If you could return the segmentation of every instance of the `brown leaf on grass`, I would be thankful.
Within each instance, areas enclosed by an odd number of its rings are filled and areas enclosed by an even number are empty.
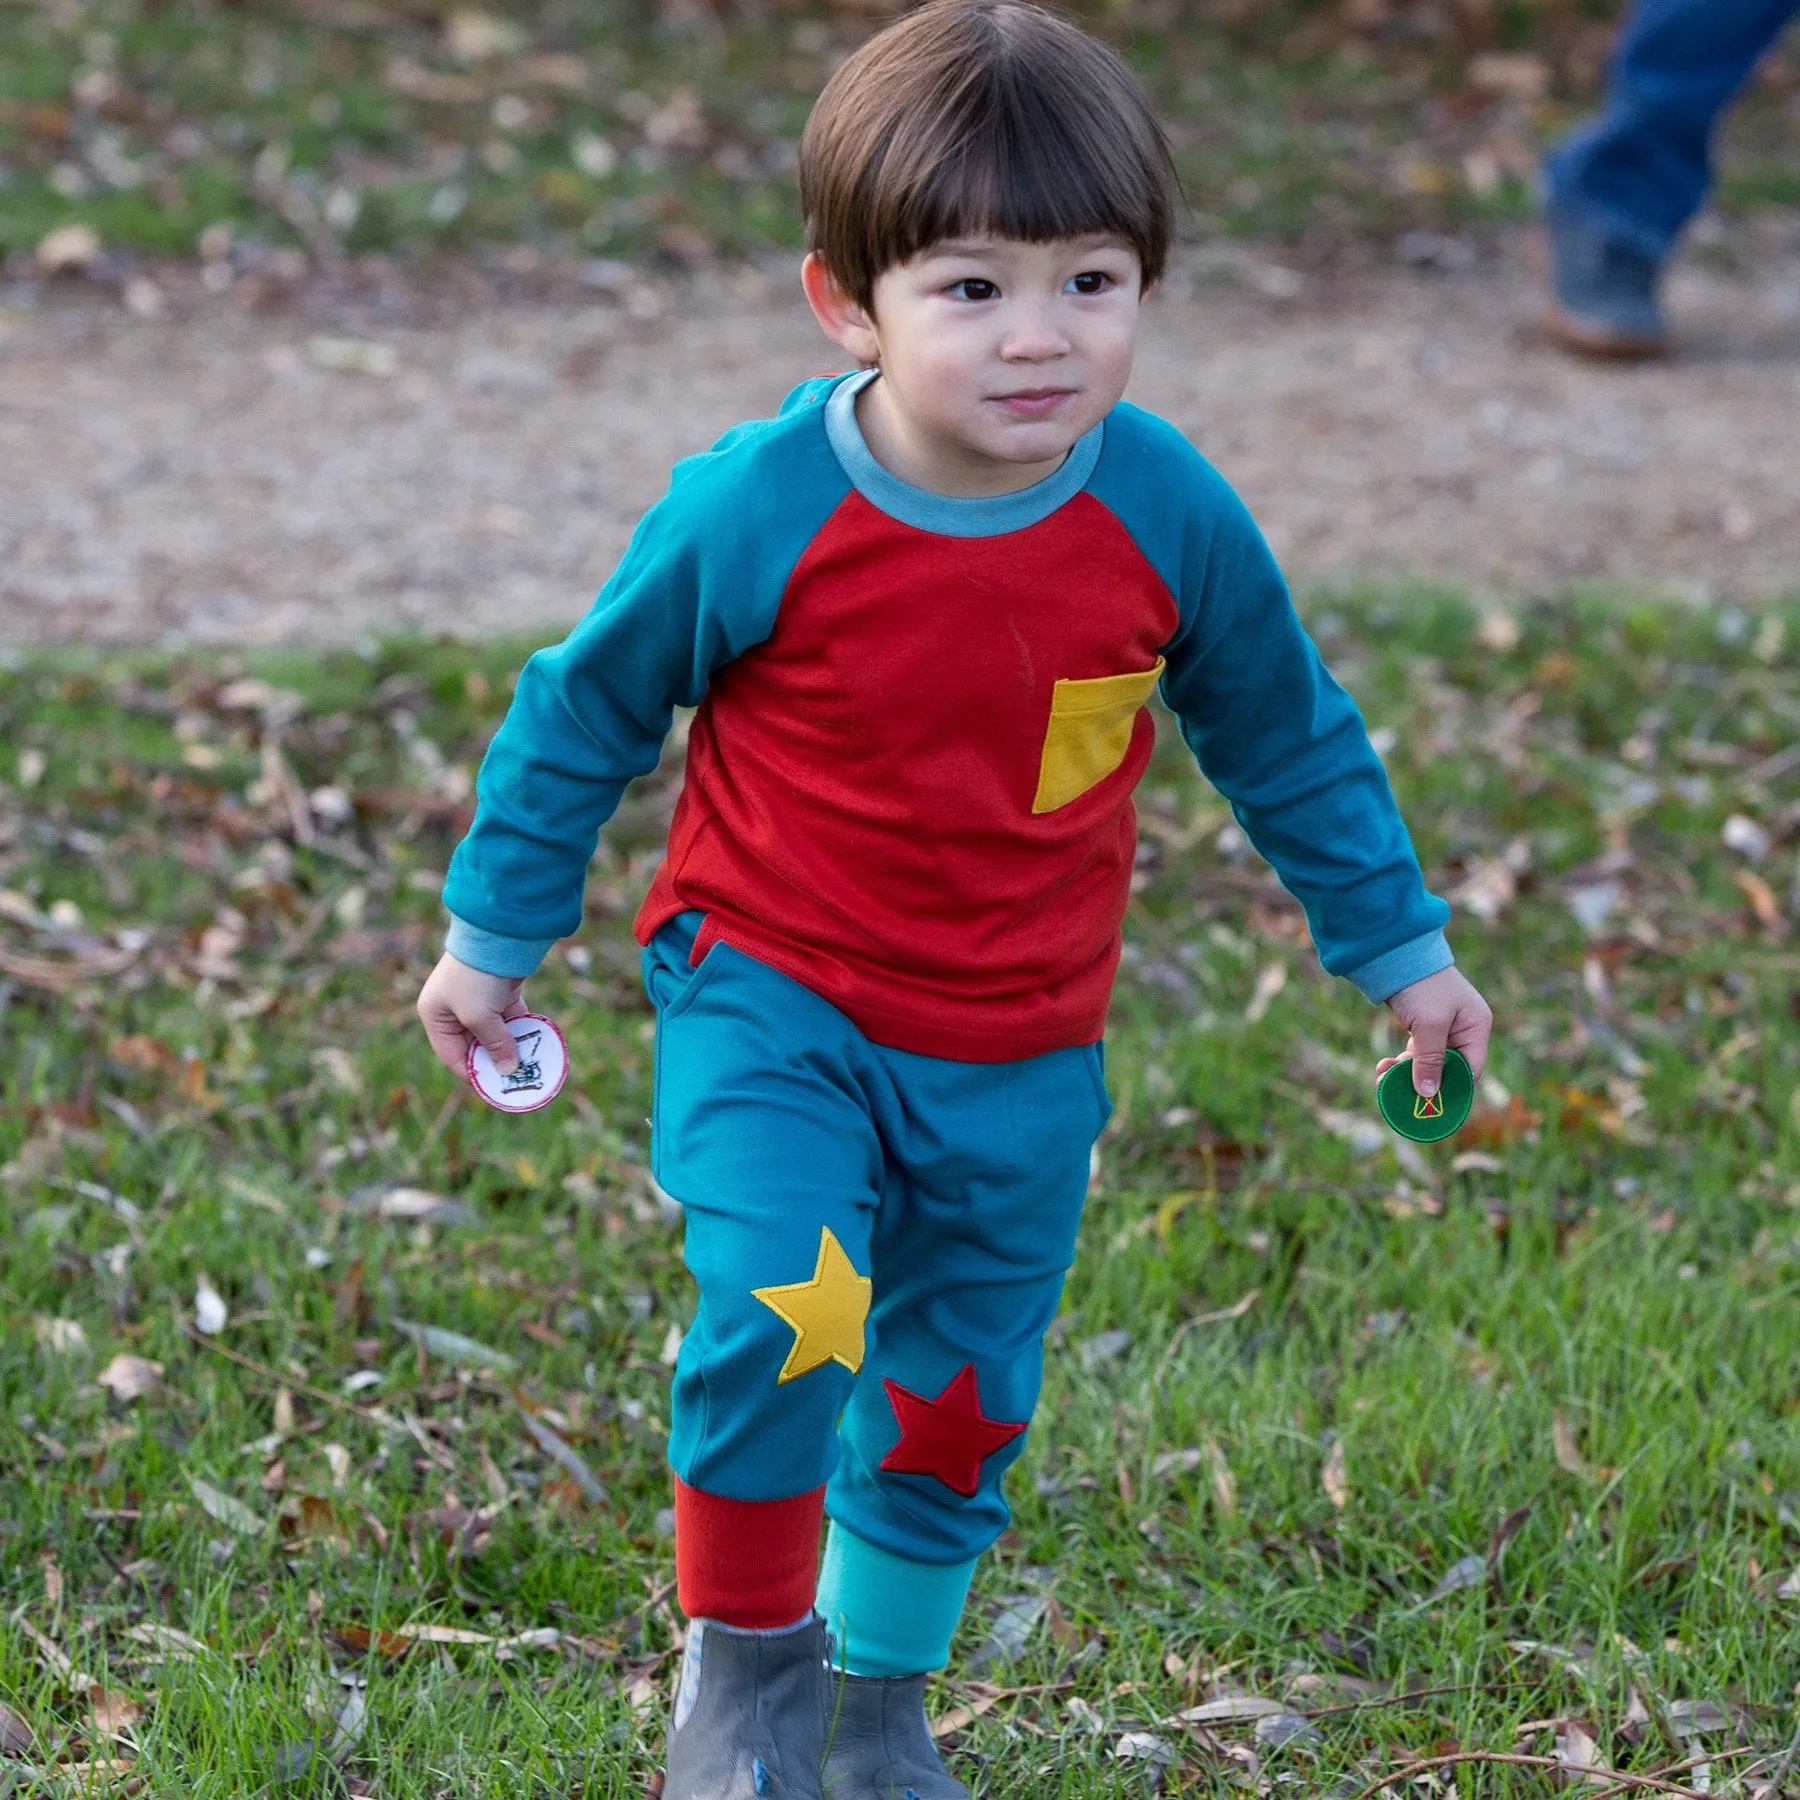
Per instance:
[[[1491,1537],[1485,1553],[1485,1565],[1490,1574],[1496,1569],[1507,1547],[1527,1521],[1536,1501],[1528,1501],[1507,1514],[1496,1527]]]
[[[173,1048],[161,1039],[145,1034],[134,1034],[113,1039],[108,1046],[108,1057],[114,1062],[139,1074],[164,1075],[174,1071],[179,1065],[180,1060]]]
[[[322,1543],[341,1553],[348,1553],[352,1547],[350,1531],[335,1502],[327,1496],[303,1494],[289,1497],[278,1514],[278,1523],[283,1537],[291,1541]]]
[[[977,1694],[968,1701],[931,1720],[931,1732],[934,1739],[943,1739],[965,1728],[977,1718],[991,1710],[1001,1697],[999,1692]]]
[[[1772,935],[1779,937],[1785,936],[1789,928],[1788,921],[1769,883],[1759,875],[1745,869],[1731,870],[1731,880],[1744,894],[1758,922]]]
[[[527,1430],[540,1450],[558,1464],[576,1484],[589,1504],[599,1506],[607,1503],[607,1490],[594,1476],[582,1458],[564,1438],[534,1413],[523,1394],[515,1389],[515,1399]]]
[[[95,1377],[98,1384],[107,1389],[122,1403],[128,1403],[156,1389],[160,1384],[164,1371],[162,1364],[129,1353],[119,1353]]]
[[[1589,1470],[1581,1453],[1574,1429],[1559,1415],[1553,1415],[1552,1432],[1554,1456],[1558,1467],[1577,1479],[1586,1481],[1589,1476]]]
[[[1209,1438],[1205,1446],[1209,1467],[1210,1482],[1215,1504],[1221,1517],[1228,1519],[1234,1516],[1237,1510],[1237,1483],[1222,1449],[1214,1439]]]
[[[136,962],[137,950],[102,949],[66,958],[48,958],[13,952],[0,948],[0,972],[25,985],[53,992],[62,992],[89,982],[119,975]]]
[[[540,1490],[540,1497],[553,1511],[566,1517],[576,1515],[589,1509],[589,1501],[578,1483],[565,1474],[545,1484]]]
[[[1321,1471],[1321,1480],[1326,1494],[1335,1508],[1341,1512],[1347,1505],[1350,1493],[1347,1480],[1346,1450],[1344,1440],[1340,1437],[1334,1440]]]
[[[1288,1710],[1286,1703],[1271,1698],[1246,1694],[1222,1696],[1183,1711],[1179,1716],[1183,1722],[1201,1724],[1249,1721],[1280,1715]]]
[[[15,1615],[13,1622],[37,1649],[40,1658],[61,1680],[75,1682],[78,1674],[68,1656],[59,1645],[36,1627],[29,1618]]]
[[[91,1729],[96,1736],[117,1738],[128,1732],[142,1715],[143,1706],[120,1691],[107,1689],[98,1682],[89,1685],[88,1696]]]
[[[187,1660],[210,1653],[206,1645],[196,1638],[176,1628],[147,1620],[131,1626],[124,1635],[131,1641],[149,1646],[160,1653],[165,1660]]]
[[[361,1655],[374,1654],[388,1660],[395,1660],[410,1653],[420,1640],[417,1636],[397,1631],[374,1629],[357,1625],[332,1627],[324,1634],[328,1640],[350,1654]]]
[[[1522,1098],[1516,1094],[1509,1097],[1503,1108],[1483,1102],[1477,1104],[1458,1137],[1459,1144],[1472,1148],[1498,1148],[1526,1137],[1541,1126],[1543,1117],[1526,1106]]]
[[[0,1701],[0,1756],[11,1757],[24,1757],[32,1750],[34,1743],[33,1734],[25,1721]]]
[[[1584,1720],[1566,1719],[1559,1722],[1554,1744],[1554,1754],[1559,1767],[1557,1773],[1565,1784],[1591,1786],[1607,1785],[1612,1773],[1600,1759],[1598,1744],[1591,1727]]]
[[[470,1510],[452,1493],[439,1507],[409,1515],[405,1525],[415,1534],[432,1533],[455,1555],[478,1555],[491,1540],[491,1523],[499,1510],[499,1506]]]
[[[1273,1002],[1286,986],[1289,972],[1285,961],[1275,961],[1266,965],[1257,975],[1251,1000],[1244,1011],[1245,1022],[1258,1023],[1264,1018]]]
[[[480,1633],[461,1628],[425,1623],[413,1623],[396,1628],[392,1635],[409,1641],[445,1645],[487,1645],[496,1641],[494,1634]]]

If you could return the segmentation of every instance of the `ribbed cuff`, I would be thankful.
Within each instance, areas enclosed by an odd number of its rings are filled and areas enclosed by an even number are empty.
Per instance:
[[[853,1676],[888,1679],[925,1673],[945,1666],[976,1566],[976,1560],[947,1565],[926,1564],[904,1558],[867,1543],[834,1521],[829,1530],[816,1603],[833,1641],[833,1664]]]
[[[799,1617],[809,1617],[816,1582],[824,1487],[791,1498],[762,1502],[732,1500],[693,1488],[675,1479],[676,1562],[679,1604],[688,1618],[704,1618],[746,1630],[763,1631],[787,1626]]]
[[[535,973],[556,939],[530,940],[504,936],[484,929],[452,915],[444,946],[445,952],[471,968],[506,979],[523,979]]]
[[[1346,973],[1346,978],[1355,985],[1370,1002],[1380,1004],[1403,988],[1453,965],[1454,959],[1443,930],[1437,930],[1409,941]]]

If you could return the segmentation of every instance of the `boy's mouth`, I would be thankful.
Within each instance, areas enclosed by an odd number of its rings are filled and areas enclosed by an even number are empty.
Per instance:
[[[1017,416],[1030,418],[1051,414],[1076,391],[1063,387],[1044,387],[1018,390],[992,397],[993,402]]]

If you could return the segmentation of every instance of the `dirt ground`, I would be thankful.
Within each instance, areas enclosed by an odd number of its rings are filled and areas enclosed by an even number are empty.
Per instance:
[[[351,639],[410,627],[464,633],[548,629],[580,615],[676,459],[739,418],[768,412],[793,380],[835,366],[780,265],[660,286],[602,270],[608,292],[564,287],[555,298],[416,305],[365,299],[279,307],[173,289],[156,317],[138,317],[110,291],[48,289],[0,312],[0,639],[253,644]],[[1522,239],[1457,274],[1397,268],[1334,278],[1300,275],[1254,253],[1190,258],[1150,307],[1132,396],[1175,419],[1243,492],[1299,585],[1410,576],[1455,583],[1483,596],[1536,595],[1601,581],[1745,603],[1800,591],[1800,233],[1729,270],[1687,261],[1669,292],[1682,355],[1668,366],[1586,367],[1530,340],[1534,285]]]

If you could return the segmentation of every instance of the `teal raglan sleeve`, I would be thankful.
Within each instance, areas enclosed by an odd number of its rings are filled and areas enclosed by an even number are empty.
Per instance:
[[[821,401],[828,382],[796,389],[777,419],[739,427],[711,450],[677,465],[668,494],[645,516],[593,608],[564,642],[531,656],[520,675],[512,703],[480,766],[474,822],[452,858],[443,896],[452,919],[445,949],[468,965],[505,977],[529,976],[555,941],[579,928],[586,871],[600,832],[630,780],[654,770],[676,706],[697,706],[713,672],[765,639],[772,631],[787,578],[848,487],[825,438]]]
[[[1172,426],[1134,408],[1120,407],[1108,420],[1105,448],[1089,489],[1119,517],[1176,598],[1180,624],[1168,645],[1162,691],[1205,775],[1226,798],[1250,840],[1304,907],[1323,966],[1377,1002],[1453,962],[1444,933],[1450,908],[1426,888],[1409,835],[1356,705],[1326,669],[1294,610],[1285,581],[1259,530],[1232,489]]]

